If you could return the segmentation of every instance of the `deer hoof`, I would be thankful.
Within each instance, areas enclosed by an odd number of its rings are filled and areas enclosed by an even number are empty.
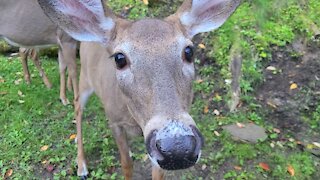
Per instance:
[[[62,104],[65,106],[69,104],[70,104],[69,100],[67,99],[60,98]]]
[[[88,178],[88,176],[86,175],[84,176],[80,176],[80,179],[83,180],[87,180]]]

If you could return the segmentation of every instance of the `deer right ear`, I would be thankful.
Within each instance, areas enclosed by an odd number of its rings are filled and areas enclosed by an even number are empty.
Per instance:
[[[168,18],[173,18],[174,20],[179,22],[185,30],[188,37],[191,38],[198,33],[207,32],[211,31],[220,27],[235,10],[239,5],[241,0],[186,0],[183,4],[175,14]]]
[[[115,26],[115,23],[113,19],[113,14],[110,18],[105,16],[105,11],[104,0],[38,0],[39,4],[44,11],[47,16],[62,29],[75,39],[79,41],[90,41],[99,42],[104,44],[108,42],[111,33]]]

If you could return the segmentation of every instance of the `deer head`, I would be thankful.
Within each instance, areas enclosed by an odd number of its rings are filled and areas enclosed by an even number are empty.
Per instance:
[[[199,33],[212,31],[222,25],[233,12],[239,4],[241,0],[186,0],[176,13],[162,20],[156,19],[144,19],[132,22],[115,16],[105,5],[102,0],[38,0],[47,15],[65,31],[79,41],[95,42],[100,44],[106,52],[103,57],[96,57],[109,61],[113,60],[113,67],[105,67],[106,75],[109,68],[113,68],[116,84],[131,114],[141,129],[144,135],[148,152],[152,161],[164,169],[170,170],[187,168],[195,164],[199,157],[203,140],[201,135],[188,111],[192,101],[192,83],[195,75],[194,62],[194,47],[191,39]],[[90,59],[91,62],[97,59]]]

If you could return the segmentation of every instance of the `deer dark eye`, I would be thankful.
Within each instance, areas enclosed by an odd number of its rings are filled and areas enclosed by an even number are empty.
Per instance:
[[[127,66],[128,63],[125,55],[121,53],[118,53],[113,56],[115,60],[117,68],[120,69],[122,69]]]
[[[190,63],[193,62],[194,52],[193,51],[193,47],[189,46],[187,46],[184,51],[184,60]]]

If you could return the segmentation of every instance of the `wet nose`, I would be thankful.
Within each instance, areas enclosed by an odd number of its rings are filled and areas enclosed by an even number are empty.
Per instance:
[[[184,169],[194,165],[198,158],[198,154],[195,154],[196,145],[196,141],[194,137],[192,136],[177,136],[179,137],[174,137],[170,138],[162,139],[156,141],[156,145],[157,149],[163,157],[163,159],[162,160],[158,160],[158,164],[159,164],[161,168],[169,170],[182,169]]]
[[[175,170],[188,168],[194,165],[197,161],[200,155],[200,152],[203,141],[202,137],[199,131],[194,127],[190,127],[186,126],[182,123],[178,122],[172,122],[165,127],[158,131],[154,131],[147,140],[147,146],[148,152],[151,157],[155,159],[160,167],[167,170]]]

